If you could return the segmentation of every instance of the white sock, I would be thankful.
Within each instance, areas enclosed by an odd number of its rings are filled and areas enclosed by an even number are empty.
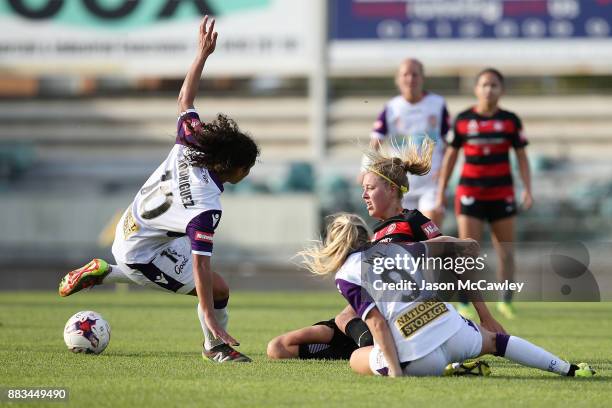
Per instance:
[[[119,265],[112,265],[108,264],[111,270],[105,277],[102,283],[104,284],[117,283],[133,283],[133,281],[129,278],[127,274],[123,272],[123,271]]]
[[[523,365],[539,369],[556,373],[565,376],[568,372],[570,368],[570,363],[565,361],[543,349],[519,337],[510,336],[506,348],[504,357]]]
[[[198,315],[204,335],[205,340],[204,343],[204,347],[207,351],[216,346],[224,343],[221,339],[215,338],[211,331],[208,328],[204,315],[203,310],[198,302],[197,311]],[[228,318],[227,307],[222,309],[214,309],[214,314],[217,321],[221,327],[225,330],[228,324]]]

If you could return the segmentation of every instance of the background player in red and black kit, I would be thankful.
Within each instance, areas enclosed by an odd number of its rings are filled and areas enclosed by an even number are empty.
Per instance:
[[[515,149],[521,177],[523,184],[522,209],[530,209],[532,202],[530,173],[526,149],[527,141],[523,134],[522,123],[516,114],[502,109],[497,105],[504,91],[504,77],[497,69],[487,68],[478,74],[475,89],[478,104],[459,114],[454,125],[454,134],[449,141],[442,166],[437,204],[441,210],[445,207],[445,191],[457,159],[459,151],[463,147],[465,159],[455,197],[455,206],[460,238],[470,238],[481,241],[484,221],[490,223],[493,243],[499,258],[498,278],[512,281],[515,269],[513,252],[509,245],[503,244],[513,242],[514,232],[514,217],[517,213],[509,154],[511,148]],[[507,290],[502,303],[498,303],[498,310],[508,318],[514,317],[514,311],[511,304],[512,292]],[[457,309],[468,318],[471,312],[464,304]]]
[[[413,145],[413,150],[404,152],[405,158],[388,158],[376,152],[371,152],[370,165],[362,180],[363,191],[362,195],[370,216],[381,221],[375,227],[370,241],[374,244],[381,242],[408,242],[425,241],[441,235],[439,229],[432,221],[417,210],[406,210],[402,208],[402,198],[409,188],[407,174],[426,174],[431,167],[432,144],[427,140],[419,150]],[[269,358],[336,359],[348,359],[355,348],[373,345],[373,338],[367,326],[349,304],[336,318],[278,336],[269,342],[267,351]],[[482,324],[495,330],[503,332],[503,328],[494,320],[483,303],[476,304]],[[335,268],[333,259],[316,257],[316,269],[326,273]],[[343,235],[328,230],[325,244],[325,248],[333,253],[338,246],[346,246],[345,242],[328,242],[329,237]],[[355,251],[360,248],[347,248],[347,251]],[[368,231],[359,231],[366,236]],[[342,253],[342,260],[347,255]]]

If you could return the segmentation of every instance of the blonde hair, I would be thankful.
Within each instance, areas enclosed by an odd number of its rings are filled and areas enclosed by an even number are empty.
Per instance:
[[[398,196],[400,197],[409,190],[409,186],[407,173],[420,176],[427,174],[431,169],[434,146],[434,142],[428,137],[423,140],[421,146],[417,146],[411,139],[403,147],[393,146],[394,150],[399,151],[399,157],[388,152],[384,152],[382,148],[378,150],[370,149],[365,153],[370,163],[366,168],[366,172],[372,172],[376,174],[398,188]]]
[[[318,275],[327,275],[335,272],[341,267],[349,253],[356,250],[369,241],[370,233],[370,229],[362,218],[356,215],[347,213],[337,213],[327,217],[329,220],[326,231],[326,236],[324,242],[319,242],[314,246],[297,253],[303,258],[302,263],[312,273]]]

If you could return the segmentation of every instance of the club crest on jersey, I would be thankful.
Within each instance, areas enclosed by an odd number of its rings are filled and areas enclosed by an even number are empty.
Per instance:
[[[421,228],[425,234],[428,238],[429,239],[433,238],[441,234],[437,226],[433,221],[429,221],[421,226]]]
[[[385,235],[389,235],[393,233],[397,227],[398,226],[394,223],[390,225],[386,228]]]
[[[213,233],[209,233],[200,231],[196,231],[195,234],[195,240],[200,241],[213,243]]]
[[[470,120],[468,124],[468,135],[477,135],[479,132],[479,126],[477,121],[475,120]]]

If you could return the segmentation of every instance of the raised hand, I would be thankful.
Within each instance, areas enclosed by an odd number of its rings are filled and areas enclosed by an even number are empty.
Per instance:
[[[203,19],[200,25],[199,32],[198,52],[204,57],[207,57],[212,54],[215,50],[218,33],[214,31],[215,19],[211,19],[210,24],[208,24],[209,18],[207,14]]]

